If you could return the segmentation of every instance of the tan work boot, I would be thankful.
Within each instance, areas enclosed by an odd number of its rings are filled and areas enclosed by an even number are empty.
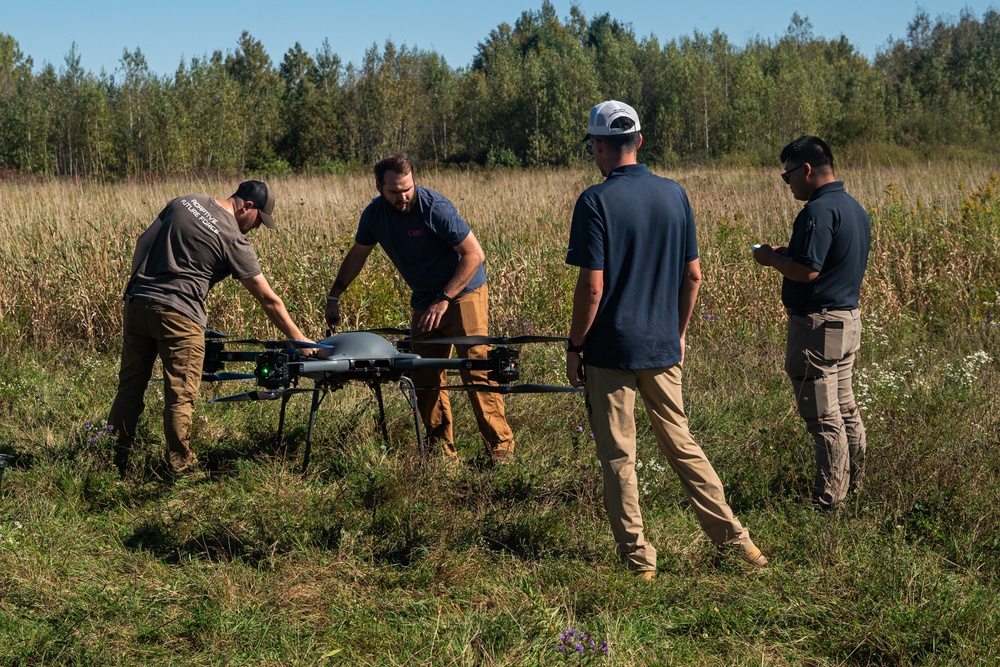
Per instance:
[[[737,546],[738,552],[741,558],[749,563],[758,567],[764,567],[768,564],[768,560],[748,536],[745,541]]]
[[[653,580],[656,574],[655,570],[645,570],[641,571],[633,571],[634,578],[640,581],[644,581],[648,582]]]
[[[490,455],[491,461],[494,466],[501,466],[509,464],[513,461],[513,453],[505,450],[491,450]]]

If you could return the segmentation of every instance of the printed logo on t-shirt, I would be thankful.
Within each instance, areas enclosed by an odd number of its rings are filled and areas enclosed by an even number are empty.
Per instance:
[[[422,234],[422,230],[418,229],[412,229],[407,231],[408,236],[413,237],[420,237]]]
[[[181,199],[181,204],[191,212],[200,223],[212,232],[217,235],[221,233],[218,226],[219,222],[218,219],[211,215],[200,203],[195,200]]]

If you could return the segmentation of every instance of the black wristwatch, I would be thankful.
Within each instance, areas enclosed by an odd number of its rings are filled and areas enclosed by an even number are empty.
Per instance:
[[[454,304],[455,298],[449,296],[442,290],[437,296],[438,301],[446,301],[449,305]]]
[[[566,352],[571,353],[582,353],[584,346],[583,344],[579,345],[573,345],[570,339],[567,339],[566,346],[565,345]]]

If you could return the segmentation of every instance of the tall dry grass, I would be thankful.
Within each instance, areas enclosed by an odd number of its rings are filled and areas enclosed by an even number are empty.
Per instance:
[[[120,325],[120,296],[126,281],[134,240],[170,198],[194,191],[225,198],[235,187],[234,181],[188,179],[154,183],[106,183],[55,181],[0,184],[0,254],[9,275],[0,285],[0,345],[7,349],[17,345],[48,346],[80,342],[104,350],[115,345]],[[995,165],[934,164],[920,167],[843,169],[840,173],[852,194],[872,212],[874,248],[865,290],[866,309],[894,319],[908,309],[925,316],[939,304],[951,315],[979,313],[996,274],[996,252]],[[446,194],[472,226],[486,249],[491,293],[492,322],[498,334],[533,327],[559,334],[567,328],[573,272],[562,263],[573,203],[581,190],[600,179],[594,169],[571,170],[417,173],[417,182]],[[775,275],[762,271],[750,259],[747,242],[784,243],[798,207],[774,170],[700,167],[667,173],[687,188],[697,218],[705,281],[701,296],[701,311],[746,323],[773,321],[781,316]],[[322,299],[344,252],[350,246],[358,216],[375,192],[370,176],[287,178],[271,183],[278,195],[279,232],[257,231],[253,237],[266,274],[308,335],[322,335]],[[389,326],[407,322],[406,289],[382,254],[378,254],[345,299],[346,327]],[[275,333],[239,286],[228,280],[209,299],[210,327],[228,331]]]

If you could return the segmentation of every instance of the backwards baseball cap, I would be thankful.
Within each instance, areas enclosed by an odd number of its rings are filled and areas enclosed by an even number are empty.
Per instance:
[[[252,201],[264,225],[271,229],[276,229],[276,223],[272,216],[275,201],[275,197],[265,182],[254,180],[249,180],[240,184],[234,196],[245,201]]]
[[[590,111],[588,130],[588,136],[610,136],[628,134],[640,131],[640,123],[636,112],[630,105],[610,99],[595,106]],[[619,118],[627,118],[632,121],[631,126],[626,128],[612,126]],[[631,124],[622,123],[627,126]]]

